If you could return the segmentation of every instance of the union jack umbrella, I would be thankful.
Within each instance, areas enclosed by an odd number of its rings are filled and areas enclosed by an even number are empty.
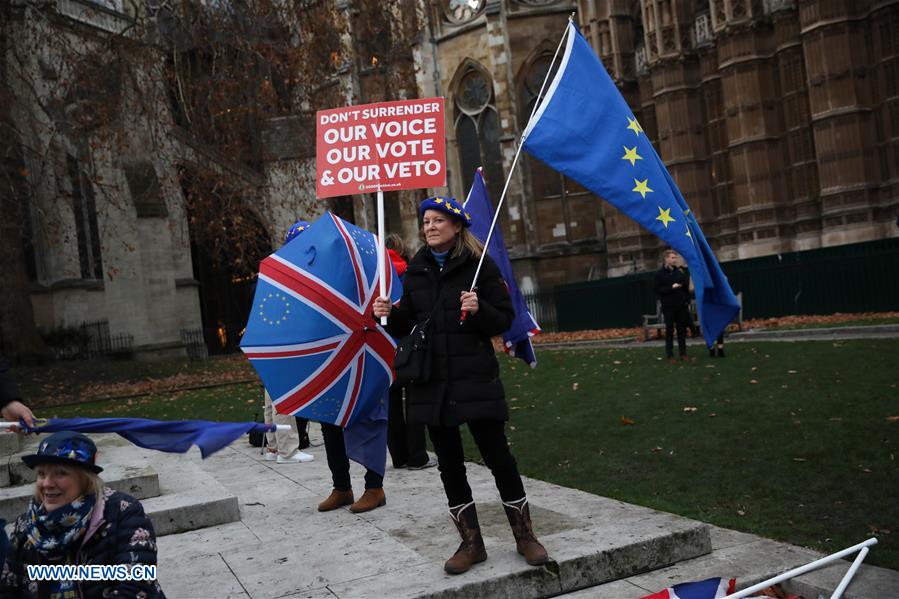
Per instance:
[[[240,346],[259,374],[277,411],[346,427],[377,408],[393,380],[394,340],[372,317],[372,306],[378,291],[377,243],[374,235],[343,220],[329,212],[318,219],[301,235],[262,261],[251,314]],[[385,252],[384,265],[388,272],[386,293],[394,303],[402,296],[401,284]]]

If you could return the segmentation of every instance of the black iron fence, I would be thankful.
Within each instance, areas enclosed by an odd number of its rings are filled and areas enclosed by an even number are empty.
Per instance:
[[[523,298],[526,303],[531,314],[543,331],[554,331],[558,330],[558,326],[554,294],[551,292],[526,293],[522,294]]]
[[[723,263],[722,268],[735,292],[743,292],[743,319],[783,316],[788,315],[899,311],[899,237],[869,242],[775,255]],[[653,271],[609,279],[583,282],[557,286],[553,291],[558,331],[639,326],[643,315],[654,312],[656,297]]]
[[[45,342],[57,359],[90,359],[98,357],[118,355],[122,356],[130,354],[133,346],[133,335],[126,333],[110,334],[108,320],[96,320],[98,321],[83,322],[79,325],[74,327],[61,327],[54,330],[44,336]]]
[[[201,326],[196,328],[186,328],[181,330],[180,335],[190,360],[204,360],[208,359],[208,351]]]

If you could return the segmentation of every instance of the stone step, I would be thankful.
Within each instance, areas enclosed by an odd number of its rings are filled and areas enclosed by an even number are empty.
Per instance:
[[[161,495],[142,501],[145,511],[152,521],[157,536],[169,535],[234,522],[240,520],[239,504],[236,496],[225,488],[213,477],[195,465],[185,460],[182,464],[169,463],[164,466],[156,465],[160,468],[161,488]]]
[[[712,549],[711,553],[664,568],[566,594],[571,599],[637,599],[679,583],[702,580],[713,577],[736,578],[737,590],[744,589],[821,558],[821,554],[811,550],[735,531],[711,527]],[[882,568],[863,565],[844,594],[845,599],[883,599],[887,597],[899,597],[899,572]],[[821,595],[830,596],[849,567],[849,561],[842,561],[783,583],[785,590],[812,599]]]
[[[4,457],[22,451],[22,440],[23,436],[12,432],[0,432],[0,456]]]
[[[199,465],[240,497],[241,522],[161,537],[159,544],[160,583],[170,598],[204,596],[212,591],[207,581],[214,580],[217,596],[249,597],[528,597],[551,596],[652,570],[710,552],[709,526],[698,522],[534,480],[525,480],[536,532],[555,561],[544,567],[529,567],[518,554],[490,472],[482,466],[466,463],[469,479],[478,500],[477,509],[489,559],[462,576],[447,576],[442,565],[460,543],[447,512],[438,470],[413,471],[388,469],[385,485],[388,505],[359,516],[343,509],[321,514],[315,506],[332,489],[323,447],[311,448],[316,461],[298,465],[280,465],[262,460],[257,451],[239,442]],[[352,481],[360,485],[363,471],[353,464]]]

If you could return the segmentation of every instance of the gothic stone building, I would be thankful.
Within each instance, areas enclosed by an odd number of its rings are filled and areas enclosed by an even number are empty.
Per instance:
[[[8,123],[2,143],[5,155],[19,157],[7,167],[21,191],[17,208],[23,231],[9,226],[11,233],[25,240],[15,262],[0,262],[0,272],[8,287],[27,296],[28,310],[0,295],[0,351],[15,353],[22,347],[16,337],[17,319],[30,318],[42,333],[58,338],[80,329],[91,338],[90,351],[124,350],[140,357],[183,355],[190,338],[206,340],[210,351],[235,351],[246,318],[253,281],[221,267],[196,240],[196,232],[207,223],[192,221],[187,200],[197,173],[213,173],[224,185],[241,190],[244,218],[264,252],[280,245],[285,230],[299,215],[312,220],[328,207],[303,192],[298,182],[309,165],[273,145],[254,168],[231,159],[180,121],[173,102],[146,100],[168,97],[158,72],[123,69],[123,47],[135,47],[129,32],[148,4],[118,0],[59,0],[38,6],[14,1],[0,24],[9,51],[2,69]],[[111,122],[123,124],[118,135],[103,134],[90,123],[98,102],[116,116]],[[156,45],[146,44],[146,64],[162,64],[167,57]],[[178,58],[187,64],[196,47],[182,44]],[[278,127],[279,118],[263,124],[267,132]]]
[[[516,148],[569,13],[576,11],[576,21],[612,76],[675,179],[721,261],[860,242],[899,234],[894,224],[899,206],[899,1],[860,0],[430,0],[430,41],[421,44],[421,59],[420,93],[446,96],[450,190],[464,196],[474,167],[482,164],[495,202]],[[523,287],[548,290],[557,284],[657,268],[661,247],[657,239],[579,186],[524,155],[510,184],[503,227]]]
[[[410,34],[414,77],[410,90],[393,88],[374,66],[377,48],[352,33],[354,2],[335,2],[350,23],[347,54],[363,68],[347,69],[333,81],[337,106],[421,95],[446,97],[448,187],[388,197],[388,228],[417,243],[417,200],[429,191],[464,197],[477,167],[482,166],[494,203],[499,199],[520,138],[571,12],[619,87],[691,205],[721,261],[853,243],[899,235],[893,223],[899,210],[899,0],[416,0],[419,32]],[[102,320],[112,333],[132,335],[134,348],[150,354],[184,350],[180,331],[203,326],[208,343],[216,344],[219,314],[233,321],[226,332],[233,349],[242,309],[228,272],[203,273],[204,258],[193,242],[185,200],[192,171],[226,172],[247,191],[248,213],[273,248],[295,216],[315,217],[328,206],[374,231],[372,198],[355,196],[326,203],[314,201],[313,134],[307,106],[261,124],[265,158],[257,169],[243,168],[195,137],[163,106],[152,122],[135,123],[123,148],[101,147],[42,120],[19,141],[50,160],[44,170],[25,152],[23,172],[30,179],[31,207],[25,219],[34,239],[25,252],[34,320],[44,330]],[[556,285],[656,268],[661,248],[658,240],[581,187],[523,153],[510,184],[501,223],[522,290],[549,291]],[[72,45],[102,43],[129,25],[128,4],[117,0],[61,0],[41,6],[55,13],[51,22]],[[29,36],[18,32],[31,14],[17,2],[5,30],[32,75],[34,101],[40,104],[58,84],[49,54],[28,53]],[[153,131],[163,141],[157,152],[149,152],[140,132]],[[78,97],[64,98],[58,115],[78,115]],[[123,113],[136,92],[125,92]]]

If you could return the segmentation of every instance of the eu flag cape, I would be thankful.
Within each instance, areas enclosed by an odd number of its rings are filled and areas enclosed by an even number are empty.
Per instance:
[[[249,431],[268,432],[273,428],[262,423],[248,422],[216,422],[200,420],[162,421],[138,418],[52,418],[47,420],[34,419],[35,427],[25,428],[26,432],[45,433],[53,433],[63,431],[74,431],[84,433],[116,433],[138,446],[159,451],[178,453],[187,452],[192,445],[198,445],[203,459],[225,447]]]
[[[569,22],[564,56],[542,102],[524,132],[523,149],[601,197],[667,243],[686,260],[693,278],[700,323],[709,347],[739,311],[739,304],[694,216],[649,140],[601,63],[575,25]]]
[[[497,265],[508,288],[515,313],[515,317],[510,328],[503,336],[505,350],[512,356],[520,358],[532,367],[536,367],[537,361],[530,337],[540,332],[540,328],[530,313],[516,282],[502,233],[498,226],[494,231],[486,250]],[[472,186],[464,206],[472,219],[470,232],[483,243],[487,240],[494,212],[480,168],[476,172]]]

